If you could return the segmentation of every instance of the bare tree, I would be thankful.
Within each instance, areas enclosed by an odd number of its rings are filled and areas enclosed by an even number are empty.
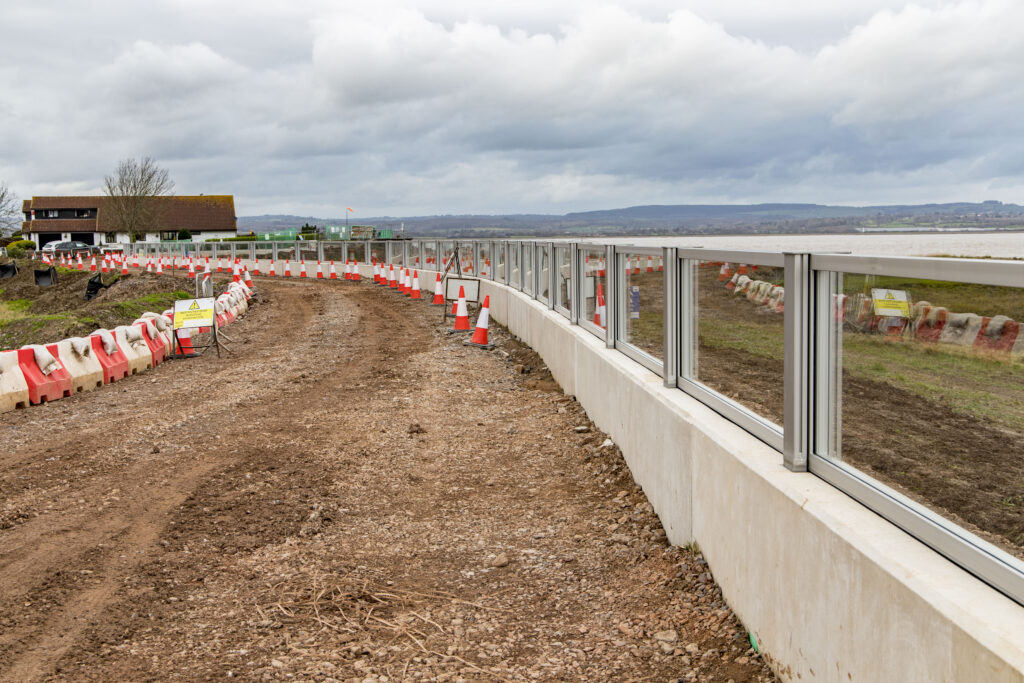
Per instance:
[[[158,166],[152,158],[145,157],[139,160],[125,159],[120,161],[114,174],[104,178],[104,190],[107,197],[104,209],[109,215],[108,223],[116,231],[128,232],[132,242],[136,241],[147,229],[153,227],[159,218],[159,204],[155,199],[161,196],[169,196],[173,194],[174,182],[170,179],[168,171]]]
[[[9,188],[6,183],[0,183],[0,236],[8,236],[17,230],[20,226],[22,218],[21,211],[18,200]]]

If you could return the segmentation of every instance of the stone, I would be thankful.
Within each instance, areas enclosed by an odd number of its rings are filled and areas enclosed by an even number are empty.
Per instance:
[[[501,553],[490,561],[490,566],[496,568],[506,567],[509,563],[509,558],[505,553]]]
[[[654,636],[656,640],[665,642],[674,643],[678,639],[678,635],[676,631],[672,629],[668,630],[656,632]]]
[[[575,433],[586,433],[590,431],[590,427],[586,425],[579,425],[574,428]]]

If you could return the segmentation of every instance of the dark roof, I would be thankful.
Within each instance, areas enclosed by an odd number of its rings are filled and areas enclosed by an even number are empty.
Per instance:
[[[237,227],[233,195],[202,195],[198,196],[159,197],[160,208],[158,221],[161,230],[178,230],[185,229],[191,232],[202,231],[236,231]],[[100,215],[100,223],[104,224],[102,209]]]
[[[237,227],[233,195],[201,195],[197,196],[173,196],[155,198],[160,205],[156,226],[147,227],[147,231],[166,231],[186,229],[191,232],[214,231],[236,231]],[[98,216],[96,231],[113,232],[109,216],[104,213],[105,196],[65,196],[61,197],[34,197],[23,204],[23,211],[35,210],[40,211],[50,209],[98,209]],[[43,226],[35,226],[32,231],[47,231],[59,229]],[[77,228],[76,230],[88,230],[91,228]],[[45,218],[36,221],[47,222]],[[84,225],[86,219],[80,219]]]
[[[58,209],[95,209],[99,208],[100,204],[105,198],[101,196],[66,196],[34,197],[29,202],[25,210],[33,209],[37,210]]]
[[[96,218],[90,219],[41,219],[26,221],[22,221],[23,232],[96,232]]]

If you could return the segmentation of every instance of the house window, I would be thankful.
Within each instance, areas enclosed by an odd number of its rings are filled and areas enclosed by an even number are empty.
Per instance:
[[[76,212],[76,218],[90,218],[90,213],[89,209],[78,209]]]
[[[115,232],[107,232],[104,236],[104,243],[114,243],[117,241]]]
[[[58,210],[48,210],[47,213],[47,217],[50,218],[57,218],[59,214]]]

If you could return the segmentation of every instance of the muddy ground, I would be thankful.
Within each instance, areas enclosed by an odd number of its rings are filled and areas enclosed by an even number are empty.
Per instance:
[[[440,311],[364,284],[262,281],[260,301],[230,329],[232,354],[165,363],[149,373],[47,405],[0,415],[0,680],[308,680],[333,681],[466,680],[771,680],[773,675],[726,604],[698,552],[667,546],[663,530],[613,445],[590,423],[574,399],[562,394],[535,353],[493,329],[497,350],[484,353],[439,330]]]
[[[886,383],[843,372],[842,460],[936,511],[1018,557],[1024,558],[1024,430],[1015,430],[967,412],[954,410],[940,401]],[[699,375],[702,382],[778,424],[783,424],[783,359],[739,349],[710,346],[702,338],[699,350]],[[765,339],[779,339],[781,317],[725,290],[712,275],[701,274],[701,314],[736,323],[763,325]],[[996,394],[1007,389],[991,385],[987,390]]]
[[[49,287],[37,287],[32,270],[41,264],[23,258],[19,261],[20,271],[14,278],[0,279],[0,349],[18,348],[26,344],[40,344],[51,343],[72,336],[85,336],[100,327],[110,329],[118,325],[130,323],[146,310],[161,312],[173,304],[175,288],[193,292],[193,285],[183,279],[141,274],[99,273],[102,283],[108,286],[87,302],[84,298],[88,279],[97,273],[62,269],[57,269],[57,283]],[[29,304],[12,311],[2,306],[13,303]]]

